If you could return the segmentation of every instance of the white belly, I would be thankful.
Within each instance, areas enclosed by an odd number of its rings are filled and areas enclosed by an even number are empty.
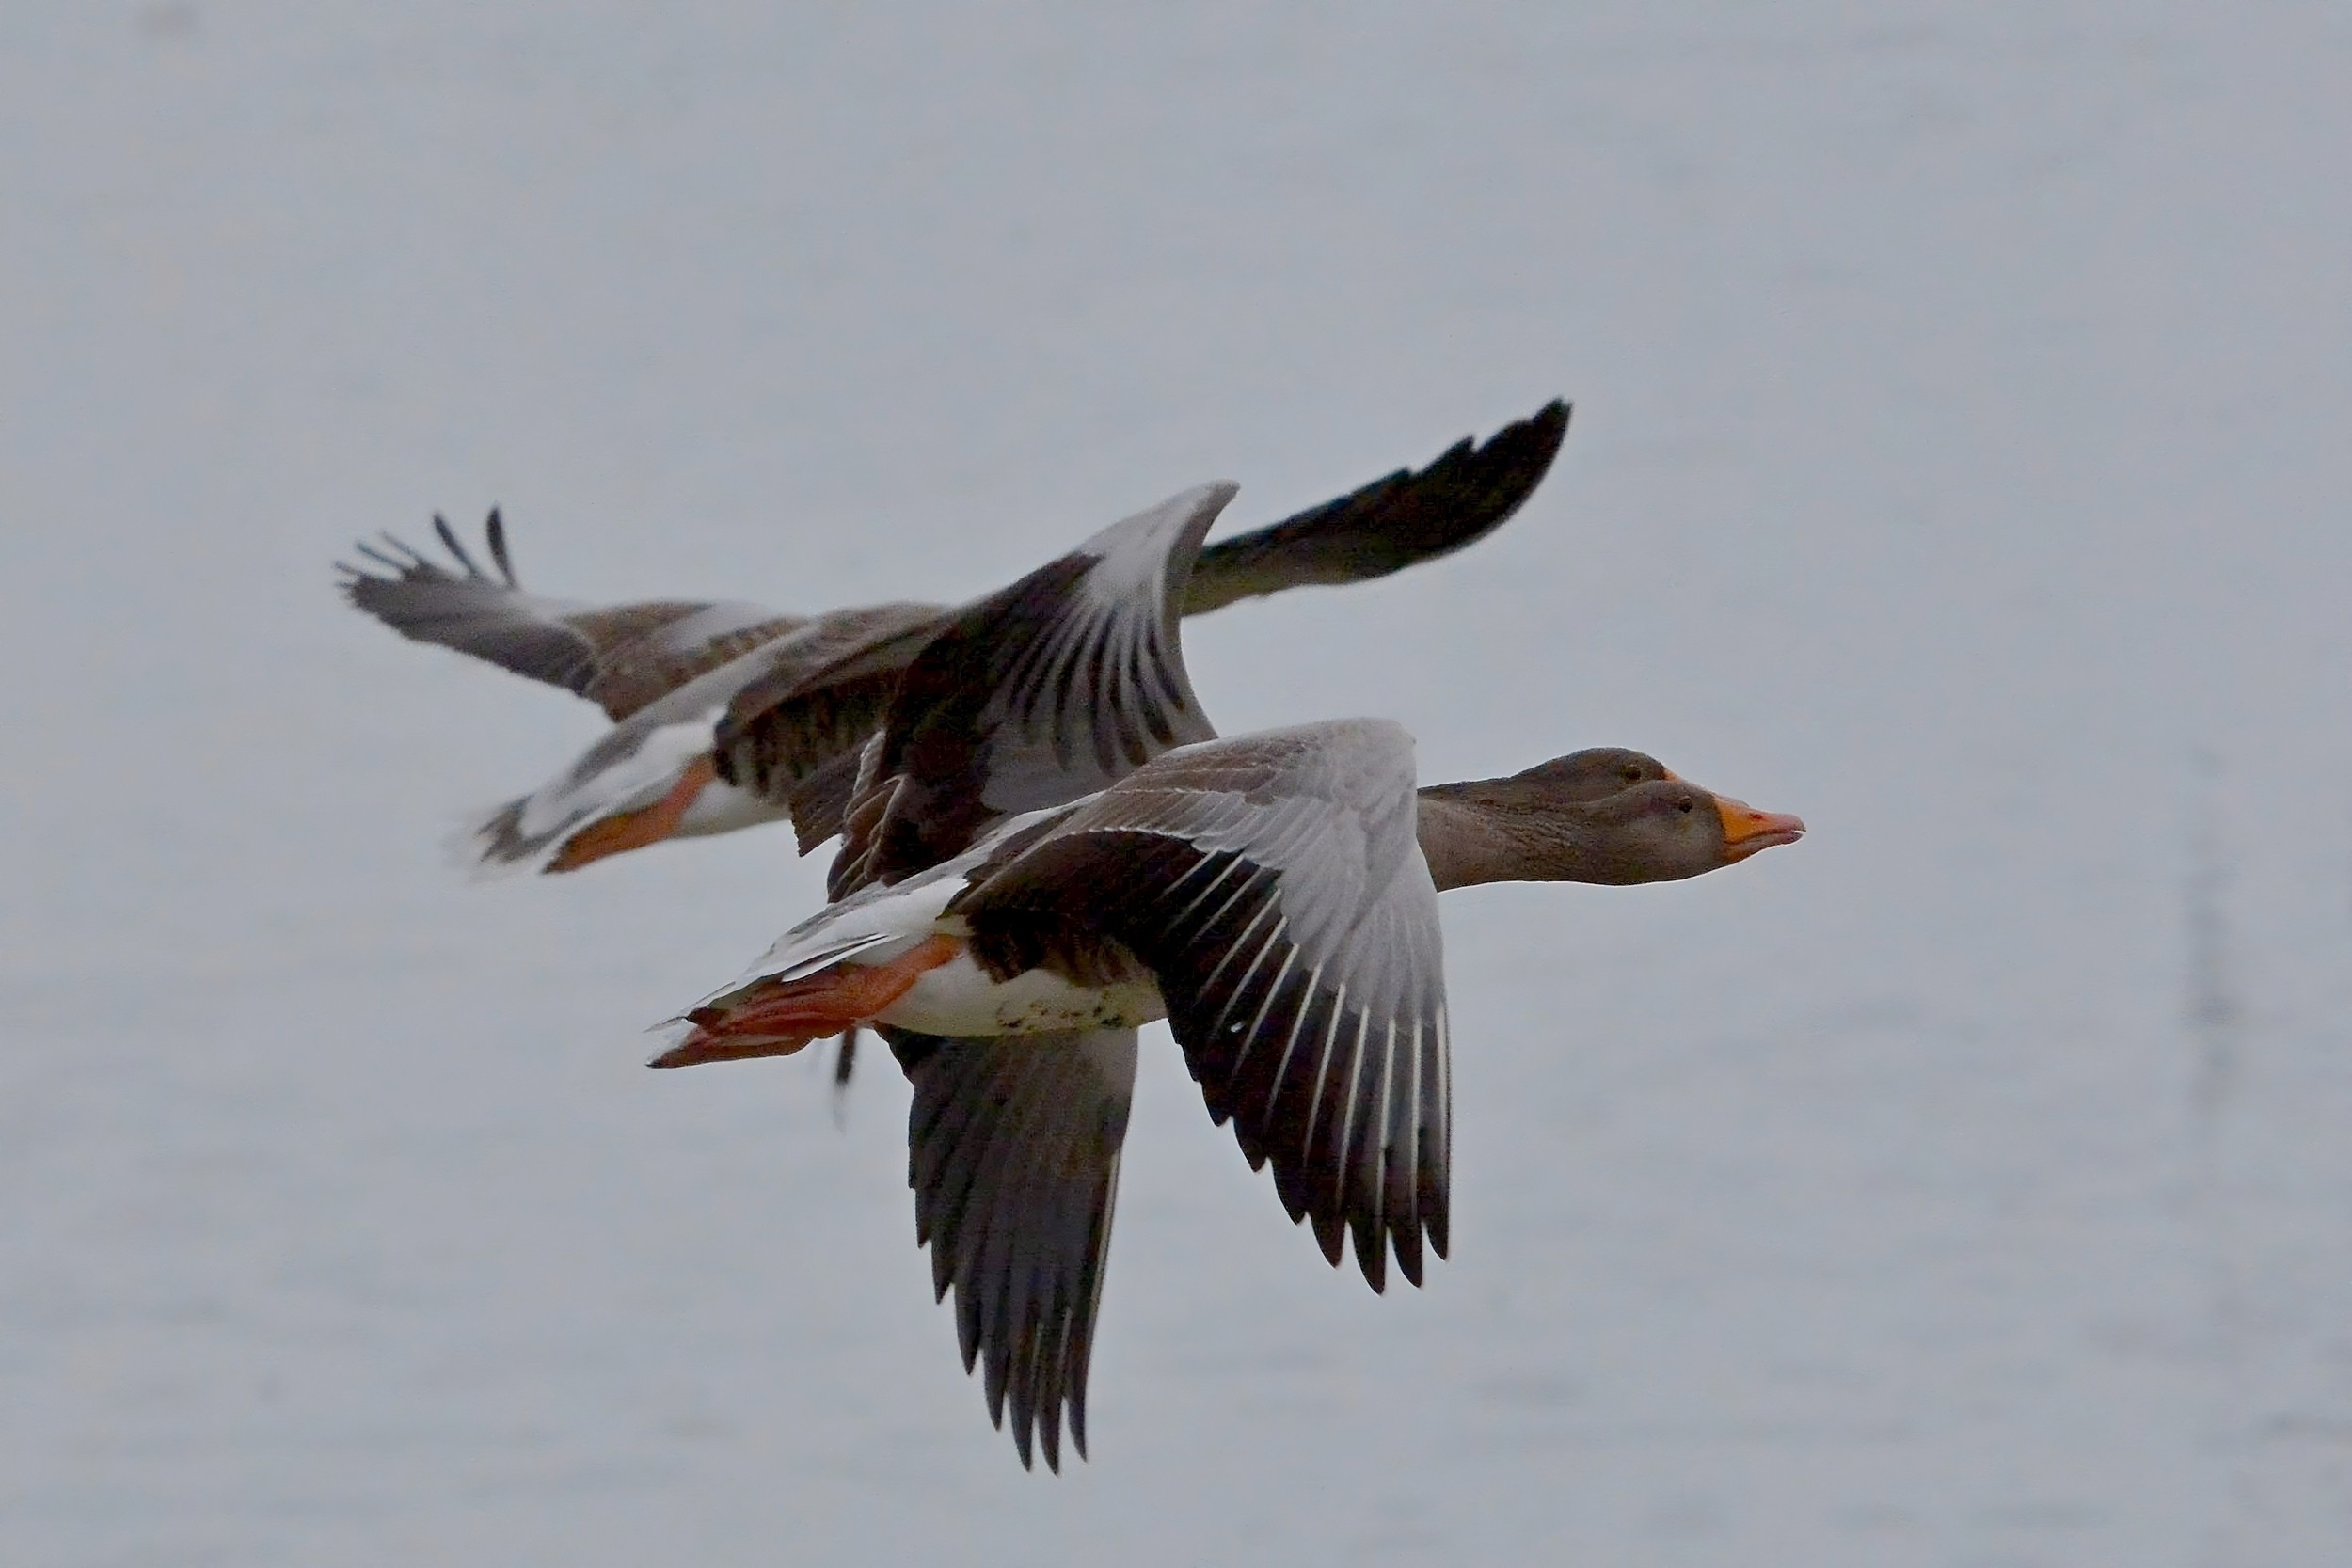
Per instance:
[[[1166,1017],[1166,1007],[1154,983],[1148,978],[1095,989],[1082,989],[1045,970],[1033,970],[1003,982],[992,981],[964,952],[947,963],[924,973],[914,986],[878,1018],[878,1022],[928,1034],[956,1037],[1036,1034],[1077,1029],[1138,1025]]]

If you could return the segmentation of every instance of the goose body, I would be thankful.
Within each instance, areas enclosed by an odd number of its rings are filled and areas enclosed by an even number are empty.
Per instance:
[[[1502,779],[1419,787],[1409,734],[1386,719],[1342,720],[1218,738],[1191,690],[1177,633],[1188,569],[1231,484],[1179,494],[951,617],[906,668],[850,789],[826,907],[791,929],[740,979],[680,1017],[681,1036],[653,1065],[674,1067],[782,1053],[861,1023],[878,1026],[914,1084],[909,1174],[939,1293],[954,1292],[966,1369],[981,1368],[992,1416],[1057,1467],[1063,1420],[1083,1454],[1088,1362],[1141,1023],[1166,1017],[1207,1105],[1336,1265],[1352,1245],[1366,1282],[1383,1289],[1391,1258],[1411,1283],[1448,1246],[1451,1052],[1438,893],[1497,879],[1661,880],[1695,876],[1797,837],[1803,824],[1706,792],[1635,752],[1581,752]]]
[[[496,809],[470,832],[478,865],[485,875],[510,871],[564,871],[669,838],[715,834],[792,817],[792,794],[764,794],[719,772],[712,739],[743,692],[759,683],[836,662],[845,646],[863,651],[905,642],[934,626],[941,611],[926,605],[887,605],[798,621],[750,650],[700,673],[624,715],[579,758],[539,788]]]
[[[880,722],[901,673],[952,613],[939,605],[886,604],[801,617],[738,601],[660,600],[602,606],[534,595],[518,584],[501,517],[493,511],[485,527],[486,569],[442,518],[434,523],[449,561],[435,561],[393,540],[358,546],[364,564],[344,567],[343,591],[352,604],[411,639],[452,648],[596,701],[615,726],[539,789],[498,806],[469,833],[468,852],[480,874],[568,871],[652,843],[791,819],[804,851],[837,833],[861,745]],[[1309,511],[1202,550],[1182,610],[1191,615],[1295,586],[1368,580],[1464,546],[1509,518],[1546,474],[1566,431],[1567,407],[1557,401],[1477,445],[1464,439],[1420,471],[1401,470]]]

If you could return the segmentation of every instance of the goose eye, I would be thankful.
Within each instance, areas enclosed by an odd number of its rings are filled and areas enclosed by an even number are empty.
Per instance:
[[[1694,802],[1690,799],[1686,797],[1677,800],[1676,808],[1678,812],[1687,815],[1692,812],[1694,808]]]
[[[1628,784],[1637,784],[1642,782],[1642,773],[1639,768],[1631,766],[1627,766],[1621,769],[1621,775]]]

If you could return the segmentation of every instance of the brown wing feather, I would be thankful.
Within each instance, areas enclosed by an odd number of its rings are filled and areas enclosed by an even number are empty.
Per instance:
[[[485,522],[485,536],[496,572],[485,571],[443,517],[435,516],[435,528],[452,562],[438,562],[392,537],[356,546],[368,566],[341,563],[342,591],[351,603],[409,639],[450,648],[594,700],[615,722],[700,675],[803,625],[803,619],[719,601],[673,599],[595,607],[522,591],[514,572],[502,519],[495,509]]]
[[[596,673],[586,694],[617,721],[706,673],[805,626],[806,618],[775,614],[731,630],[675,641],[663,635],[691,618],[719,607],[704,603],[666,601],[612,607],[570,618],[602,650]]]
[[[1176,627],[1182,595],[1201,536],[1235,489],[1221,483],[1194,487],[1100,531],[1068,553],[957,613],[907,667],[860,778],[827,890],[836,900],[872,881],[889,882],[953,857],[1002,817],[1068,802],[1101,789],[1170,747],[1214,735],[1189,686]]]
[[[718,727],[714,744],[720,777],[732,785],[790,809],[803,854],[840,832],[860,749],[879,729],[905,669],[946,622],[949,612],[934,605],[897,604],[830,613],[800,635],[789,649],[780,649],[774,668],[736,695]]]

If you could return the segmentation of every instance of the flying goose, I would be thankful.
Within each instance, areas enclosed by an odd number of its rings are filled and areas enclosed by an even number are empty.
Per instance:
[[[879,1024],[914,1083],[909,1174],[940,1293],[953,1287],[966,1369],[982,1360],[986,1399],[999,1425],[1008,1400],[1024,1465],[1036,1445],[1057,1470],[1062,1418],[1083,1456],[1087,1370],[1141,1024],[1166,1016],[1208,1105],[1337,1265],[1349,1235],[1364,1279],[1382,1290],[1390,1253],[1411,1283],[1447,1244],[1450,1068],[1437,893],[1496,880],[1656,881],[1696,876],[1799,837],[1803,823],[1708,793],[1635,752],[1581,752],[1501,779],[1416,788],[1411,736],[1388,720],[1348,719],[1216,739],[1190,687],[1177,629],[1194,552],[1234,487],[1216,483],[1182,493],[956,614],[908,666],[862,762],[823,910],[785,934],[741,980],[680,1017],[684,1034],[652,1064],[662,1068],[786,1053],[859,1024]]]
[[[433,522],[451,562],[436,562],[393,539],[358,545],[364,565],[340,564],[348,601],[410,639],[452,648],[596,701],[614,726],[548,784],[493,811],[470,834],[479,870],[563,872],[669,838],[714,833],[791,817],[803,853],[836,834],[859,745],[875,730],[905,668],[946,622],[946,608],[900,602],[797,617],[748,603],[675,599],[597,606],[539,596],[520,589],[501,515],[493,510],[485,528],[488,571],[440,516]],[[1336,499],[1201,550],[1182,605],[1187,616],[1296,586],[1372,580],[1481,539],[1518,510],[1548,471],[1565,436],[1569,408],[1557,400],[1477,445],[1466,437],[1419,471],[1401,469]]]

